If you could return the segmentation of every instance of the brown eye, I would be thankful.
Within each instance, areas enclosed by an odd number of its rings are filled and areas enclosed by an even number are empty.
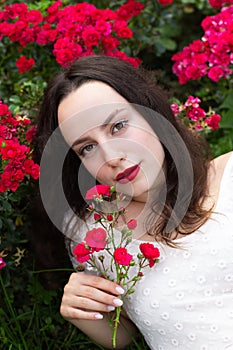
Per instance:
[[[78,153],[80,154],[78,155],[84,156],[92,151],[96,146],[97,145],[91,144],[89,145],[87,145],[81,148]]]
[[[125,120],[123,121],[121,121],[114,124],[112,128],[112,132],[113,134],[118,132],[122,129],[126,127],[126,125],[127,121]]]

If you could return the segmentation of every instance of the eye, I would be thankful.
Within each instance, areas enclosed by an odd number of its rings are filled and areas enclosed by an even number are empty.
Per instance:
[[[78,153],[80,156],[84,156],[88,154],[92,151],[93,151],[93,149],[97,146],[93,144],[90,144],[82,147],[81,148],[78,152]]]
[[[127,121],[128,120],[122,120],[124,121],[120,121],[116,123],[113,125],[111,130],[113,134],[118,132],[122,129],[126,127]]]

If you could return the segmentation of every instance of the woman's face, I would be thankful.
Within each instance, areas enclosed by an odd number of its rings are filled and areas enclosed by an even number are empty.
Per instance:
[[[151,127],[147,122],[133,107],[133,106],[112,88],[106,84],[96,81],[92,81],[83,85],[63,99],[58,108],[58,120],[63,136],[79,157],[86,168],[91,174],[95,178],[101,183],[116,187],[116,190],[132,197],[136,200],[143,202],[147,200],[147,196],[150,190],[154,189],[158,183],[158,175],[162,167],[164,160],[164,152],[161,144]]]

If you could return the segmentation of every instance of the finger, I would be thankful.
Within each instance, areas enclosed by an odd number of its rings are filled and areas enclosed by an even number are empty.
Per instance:
[[[93,320],[98,320],[103,319],[103,315],[101,313],[97,312],[90,312],[78,309],[71,307],[65,307],[62,305],[61,304],[60,312],[62,316],[66,319],[74,319]]]
[[[62,302],[63,304],[68,306],[68,307],[72,306],[74,308],[78,309],[82,309],[90,311],[94,311],[109,312],[113,311],[115,308],[116,307],[112,305],[108,305],[104,303],[99,302],[95,300],[90,299],[83,297],[79,297],[75,296],[69,297],[64,296]]]
[[[89,285],[95,288],[106,291],[112,294],[118,295],[122,295],[125,291],[124,290],[121,286],[114,282],[108,280],[104,278],[98,276],[88,275],[84,273],[73,273],[70,278],[78,281],[78,283],[85,285]]]
[[[123,301],[119,298],[115,296],[98,289],[91,286],[88,286],[82,285],[80,288],[78,295],[86,298],[94,300],[106,305],[119,306],[123,305]]]
[[[87,300],[94,301],[104,305],[104,309],[101,309],[104,311],[111,311],[109,307],[108,306],[121,306],[124,302],[119,298],[106,292],[88,285],[84,285],[80,284],[78,286],[74,286],[74,284],[69,283],[65,286],[64,291],[63,300],[67,305],[71,305],[77,307],[85,308],[89,308],[89,305],[84,304]],[[106,308],[108,307],[108,310]]]

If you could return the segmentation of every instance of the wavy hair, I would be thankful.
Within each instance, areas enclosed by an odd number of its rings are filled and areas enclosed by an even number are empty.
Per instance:
[[[150,234],[154,235],[155,239],[171,246],[177,246],[175,239],[180,234],[187,235],[193,232],[207,220],[211,211],[203,209],[203,204],[208,194],[207,174],[210,160],[210,152],[206,141],[181,124],[173,115],[167,96],[150,77],[150,72],[146,72],[140,68],[135,68],[128,63],[117,58],[105,56],[89,56],[78,59],[68,69],[64,69],[53,78],[49,84],[42,103],[37,122],[37,136],[35,144],[35,160],[40,161],[43,151],[48,140],[58,125],[58,106],[64,98],[84,84],[90,81],[100,81],[110,86],[130,103],[157,113],[155,119],[152,113],[144,116],[150,124],[160,139],[165,138],[162,143],[165,152],[166,170],[166,182],[167,190],[165,202],[159,219],[155,222],[154,218],[157,211],[156,202],[152,206],[152,212],[148,220],[150,228]],[[165,135],[160,125],[159,114],[164,117],[178,134],[187,149],[191,162],[194,187],[190,198],[186,198],[185,192],[183,192],[183,199],[178,207],[174,210],[179,190],[178,172],[176,163],[178,159],[185,175],[186,169],[185,164],[182,164],[182,155],[173,140]],[[85,212],[86,204],[81,194],[78,181],[78,172],[81,163],[77,155],[70,149],[64,162],[62,182],[67,199],[71,207],[81,218],[85,218]],[[189,204],[186,212],[181,221],[179,220],[181,207],[186,204],[188,199]],[[35,232],[34,237],[35,244],[42,237]],[[169,219],[172,224],[173,230],[166,229]],[[51,198],[51,206],[53,201],[59,202],[52,193]],[[56,206],[58,213],[62,220],[64,215]],[[175,153],[176,161],[171,153],[172,146]],[[50,179],[52,184],[55,179]],[[55,155],[51,154],[51,160]],[[52,187],[49,192],[53,192]]]

